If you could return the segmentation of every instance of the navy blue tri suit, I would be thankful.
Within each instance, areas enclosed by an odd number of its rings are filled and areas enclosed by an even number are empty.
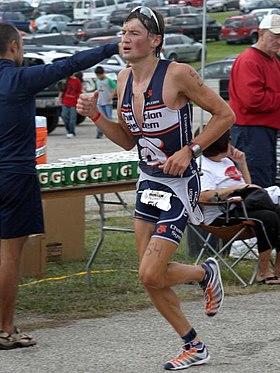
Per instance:
[[[11,60],[0,58],[0,180],[0,238],[4,239],[25,236],[31,234],[40,233],[44,231],[40,189],[36,173],[35,154],[36,147],[35,114],[35,95],[51,84],[76,72],[90,67],[113,55],[118,53],[118,44],[110,44],[104,46],[80,52],[66,59],[51,64],[28,67],[19,67]]]
[[[169,65],[172,61],[164,60],[159,60],[157,67],[152,77],[144,96],[143,123],[139,126],[134,115],[132,86],[133,76],[131,72],[128,78],[121,107],[122,116],[128,127],[136,139],[139,156],[140,176],[137,191],[136,207],[134,217],[155,224],[153,236],[162,238],[178,244],[182,237],[186,225],[189,220],[194,223],[199,223],[202,219],[202,214],[197,204],[200,192],[200,182],[196,160],[192,159],[182,177],[164,174],[159,166],[175,153],[191,142],[192,136],[192,106],[190,102],[180,109],[174,110],[167,107],[164,102],[162,96],[164,79]],[[170,206],[163,209],[159,208],[157,202],[150,200],[143,203],[143,194],[145,190],[151,190],[156,192],[151,197],[167,192],[171,194]]]

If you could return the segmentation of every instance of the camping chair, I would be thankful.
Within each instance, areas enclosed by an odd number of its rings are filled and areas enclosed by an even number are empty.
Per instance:
[[[240,197],[232,197],[225,201],[209,203],[211,205],[222,204],[226,209],[226,222],[229,223],[229,213],[231,204],[241,204],[243,210],[244,216],[241,221],[233,225],[214,226],[203,224],[197,225],[190,224],[189,227],[201,241],[203,245],[194,264],[199,263],[205,253],[210,254],[220,260],[221,264],[225,266],[239,281],[244,286],[251,285],[254,281],[257,273],[258,265],[256,265],[249,281],[247,283],[237,271],[236,267],[249,253],[258,260],[258,253],[255,249],[257,245],[256,241],[251,242],[246,239],[256,237],[254,221],[249,219],[244,202]],[[242,240],[246,248],[233,263],[229,263],[227,254],[233,242],[238,240]],[[213,236],[218,240],[214,240],[217,244],[213,244]],[[202,233],[206,231],[206,235]]]

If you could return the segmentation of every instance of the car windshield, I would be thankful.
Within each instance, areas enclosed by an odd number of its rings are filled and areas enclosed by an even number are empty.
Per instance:
[[[241,28],[243,26],[242,21],[243,20],[229,19],[225,21],[224,24],[225,27],[230,28],[228,27]]]
[[[48,15],[43,15],[37,18],[41,21],[43,21],[50,18]]]
[[[174,25],[193,25],[195,24],[195,20],[191,19],[193,18],[176,17],[175,17],[172,23]]]
[[[160,9],[160,12],[164,18],[169,16],[168,11],[167,9]]]
[[[84,29],[83,28],[83,24],[67,24],[65,31],[69,31],[74,32],[80,30]]]
[[[251,1],[250,0],[246,2],[245,5],[246,7],[246,5],[249,6],[256,6],[257,7],[259,3],[258,1],[253,1],[255,0]]]

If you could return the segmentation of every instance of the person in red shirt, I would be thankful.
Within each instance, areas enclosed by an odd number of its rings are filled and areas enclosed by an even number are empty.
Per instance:
[[[82,93],[82,85],[81,80],[75,75],[71,75],[67,80],[66,84],[66,88],[62,94],[62,98],[61,101],[62,105],[61,116],[64,122],[67,132],[67,137],[72,139],[75,135],[75,129],[77,118],[76,106],[79,95]]]
[[[265,187],[275,184],[277,167],[276,156],[276,151],[277,133],[280,128],[280,91],[279,87],[280,73],[280,63],[275,54],[280,50],[280,15],[275,14],[264,17],[259,26],[259,41],[253,46],[248,48],[240,54],[234,63],[231,71],[229,87],[230,105],[236,116],[236,120],[235,124],[231,129],[232,145],[245,153],[249,169],[253,183]]]

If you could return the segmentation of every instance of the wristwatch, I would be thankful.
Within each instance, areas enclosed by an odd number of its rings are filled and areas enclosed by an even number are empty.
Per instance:
[[[201,156],[202,154],[202,150],[200,145],[196,143],[192,142],[188,145],[192,153],[194,158],[197,158]]]

